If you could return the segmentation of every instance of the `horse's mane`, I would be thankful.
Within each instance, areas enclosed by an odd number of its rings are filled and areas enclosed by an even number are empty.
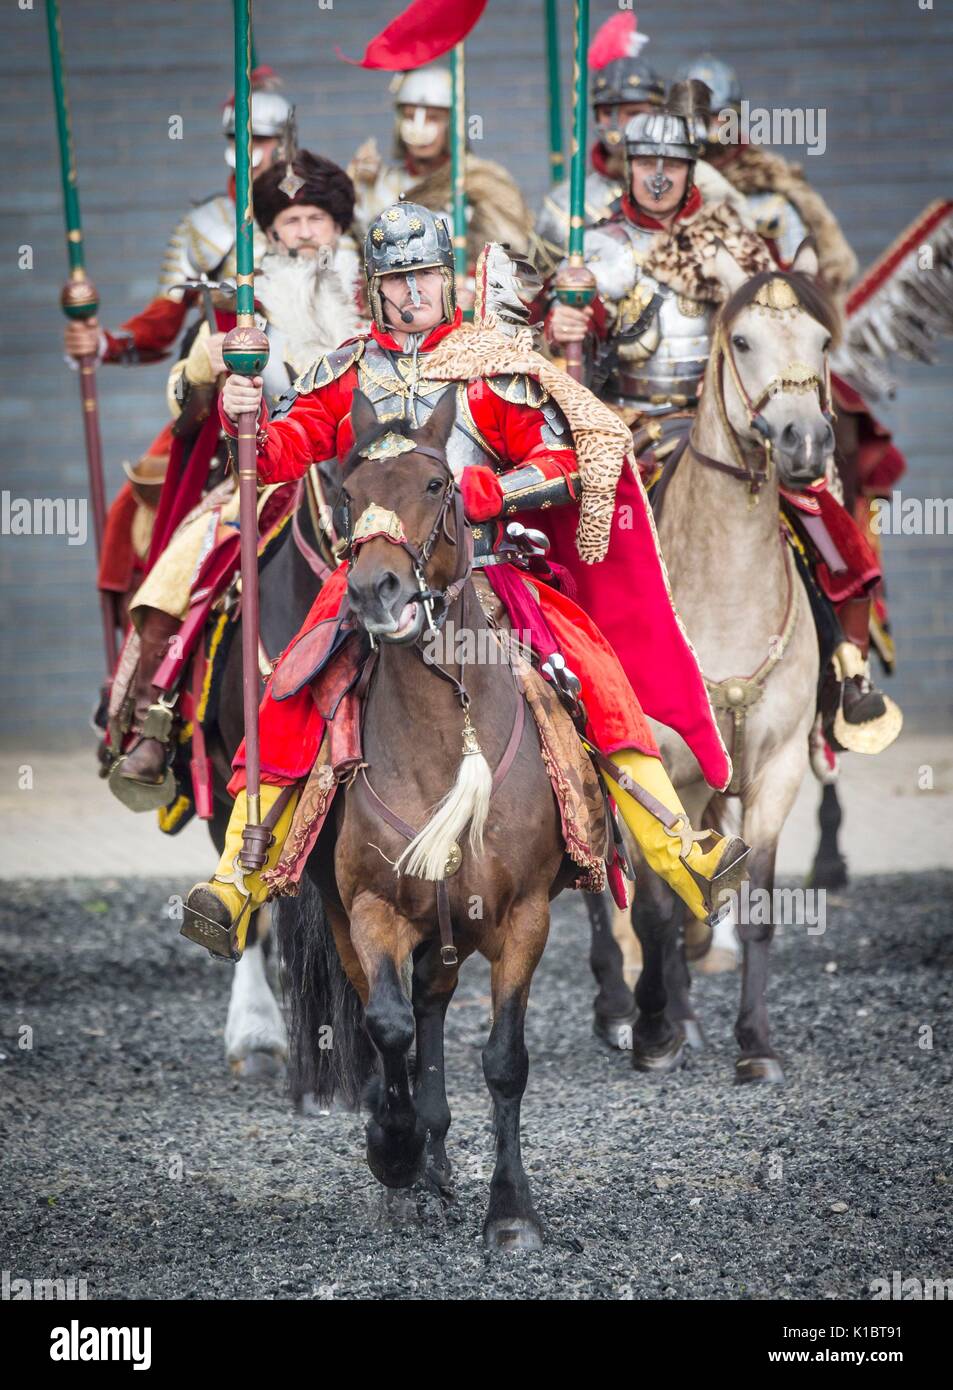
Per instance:
[[[750,304],[761,289],[772,280],[781,280],[792,288],[802,308],[829,331],[835,345],[840,339],[840,315],[831,297],[816,281],[799,272],[789,272],[773,269],[759,272],[750,278],[733,293],[722,307],[720,315],[720,323],[727,329],[743,308]]]
[[[368,448],[385,435],[391,433],[401,435],[410,439],[414,439],[414,430],[420,427],[413,426],[405,417],[400,419],[380,420],[357,439],[341,465],[342,477],[346,474],[362,460]]]

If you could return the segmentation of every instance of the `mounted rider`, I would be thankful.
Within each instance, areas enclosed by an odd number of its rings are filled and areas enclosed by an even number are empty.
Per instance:
[[[452,385],[456,414],[445,455],[460,488],[479,552],[475,561],[517,628],[549,633],[579,679],[591,739],[606,753],[613,798],[648,860],[702,919],[712,913],[715,891],[741,881],[746,847],[734,837],[695,836],[662,765],[643,710],[680,729],[710,783],[724,787],[731,771],[693,654],[674,614],[641,484],[627,464],[628,434],[588,391],[533,351],[525,328],[508,337],[491,314],[476,327],[464,326],[456,303],[452,247],[445,220],[416,203],[398,203],[372,222],[365,241],[364,262],[373,328],[315,363],[298,381],[281,409],[269,416],[260,406],[260,379],[229,378],[220,403],[223,426],[233,435],[239,415],[258,412],[258,472],[262,483],[297,478],[314,461],[345,457],[353,447],[352,406],[372,404],[378,418],[422,426]],[[263,827],[251,827],[260,846],[259,869],[244,873],[237,860],[246,823],[243,748],[236,757],[230,790],[236,799],[219,868],[209,883],[196,885],[189,897],[183,932],[217,954],[234,959],[241,949],[248,909],[263,902],[294,818],[298,791],[319,758],[327,726],[309,685],[327,656],[319,651],[339,626],[349,573],[344,565],[325,584],[300,634],[278,661],[260,710]],[[599,574],[610,547],[624,560],[625,581],[612,588],[595,586],[588,614],[550,582],[561,571],[544,563],[540,579],[514,566],[520,550],[501,523],[513,515],[535,522],[536,511],[578,500],[582,489],[579,536],[555,558],[577,579],[584,570]],[[509,258],[490,246],[480,264],[478,290],[511,296],[517,324],[526,313]],[[408,446],[395,433],[383,438],[374,456],[385,460]],[[614,648],[596,625],[617,615],[623,625]],[[366,516],[349,519],[348,534],[364,535],[375,522]],[[393,630],[399,634],[403,615],[393,615]],[[714,840],[703,852],[699,838]]]
[[[819,265],[819,278],[843,310],[848,291],[858,272],[858,261],[830,207],[805,178],[803,168],[771,150],[739,140],[726,140],[730,118],[741,112],[742,88],[734,69],[716,56],[706,52],[680,68],[679,77],[700,79],[712,89],[711,119],[704,149],[705,162],[720,173],[745,200],[758,231],[765,240],[777,265],[787,270],[805,238],[812,237]],[[835,369],[830,382],[835,409],[836,462],[844,501],[876,553],[880,545],[869,524],[871,497],[886,497],[906,471],[906,461],[887,428],[873,416],[861,393]],[[872,637],[885,668],[892,671],[895,659],[882,583],[840,607],[838,616],[845,632],[866,657]]]
[[[203,393],[207,421],[183,467],[167,543],[129,605],[136,638],[124,646],[110,703],[114,733],[125,733],[122,756],[110,776],[110,786],[120,799],[139,811],[166,805],[176,790],[168,769],[171,727],[169,711],[191,647],[178,636],[188,615],[193,639],[201,634],[195,608],[218,599],[234,578],[237,562],[238,494],[231,474],[203,496],[217,449],[228,455],[216,405],[223,372],[222,341],[236,320],[233,311],[218,311],[216,334],[203,322],[170,375],[168,394],[174,412],[188,412],[195,396]],[[276,402],[302,370],[357,326],[358,258],[347,236],[353,212],[353,184],[341,168],[326,159],[303,150],[287,161],[267,168],[253,183],[253,212],[267,245],[256,273],[255,298],[271,346],[265,389],[269,404]],[[294,488],[275,485],[261,490],[258,517],[264,536],[282,522],[293,502]],[[156,686],[157,673],[175,649],[174,674]]]
[[[234,174],[230,175],[226,191],[202,199],[181,218],[172,233],[161,266],[157,293],[147,306],[115,330],[102,329],[96,318],[70,321],[65,330],[65,350],[71,361],[94,355],[103,364],[146,365],[163,359],[180,336],[190,309],[199,306],[211,314],[213,301],[222,302],[214,288],[202,289],[203,279],[212,287],[235,271],[232,254],[235,240]],[[145,509],[135,495],[132,481],[125,483],[109,508],[97,587],[116,596],[118,625],[124,624],[126,600],[135,581],[155,558],[151,530],[159,508],[159,530],[168,536],[163,519],[169,501],[160,499]],[[252,119],[253,157],[256,167],[267,169],[289,139],[293,126],[294,107],[276,88],[277,79],[270,68],[260,67],[253,75]],[[169,421],[131,470],[138,475],[148,475],[150,488],[164,481],[174,446],[174,431]],[[235,117],[233,97],[223,106],[222,127],[226,142],[225,161],[232,170],[235,164]],[[146,526],[150,531],[149,545],[142,549]]]
[[[432,66],[407,72],[399,79],[395,93],[394,155],[391,162],[383,161],[373,137],[361,144],[347,168],[357,191],[355,227],[362,236],[382,210],[400,198],[449,214],[452,206],[450,144],[450,120],[452,105],[452,77],[448,68]],[[518,186],[504,166],[466,151],[465,184],[468,208],[467,261],[471,273],[484,243],[503,242],[522,254],[529,248],[532,219]]]
[[[628,122],[637,114],[648,114],[665,106],[666,83],[643,53],[650,37],[637,31],[636,16],[629,10],[606,21],[595,35],[589,49],[590,97],[596,138],[590,153],[591,168],[585,183],[585,220],[591,226],[605,221],[618,212],[626,192],[627,162],[624,134]],[[541,270],[550,271],[564,259],[568,247],[570,182],[568,178],[548,191],[535,221],[535,235],[541,251]],[[696,173],[704,201],[732,201],[732,188],[713,167]],[[744,200],[737,199],[740,212]]]
[[[598,297],[586,310],[555,304],[548,319],[548,335],[556,350],[569,340],[585,343],[593,388],[633,429],[636,453],[649,480],[687,441],[712,345],[713,324],[724,292],[710,273],[710,259],[723,243],[748,277],[773,266],[764,240],[745,226],[730,203],[705,204],[693,178],[710,119],[708,88],[695,78],[674,85],[663,110],[634,117],[625,130],[630,186],[616,215],[586,233],[584,257],[598,284]],[[882,736],[888,743],[895,736],[894,717],[882,695],[871,686],[866,664],[866,647],[853,622],[857,602],[865,606],[880,574],[876,558],[854,522],[823,480],[799,494],[784,493],[784,510],[811,571],[813,605],[825,661],[836,655],[838,677],[826,703],[829,725],[841,712],[857,748],[869,752]]]

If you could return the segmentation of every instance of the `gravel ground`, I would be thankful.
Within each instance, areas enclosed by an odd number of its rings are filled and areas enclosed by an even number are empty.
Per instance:
[[[0,920],[0,1266],[18,1278],[86,1277],[90,1298],[643,1298],[866,1298],[876,1277],[953,1278],[950,1030],[953,873],[859,880],[843,897],[829,897],[825,935],[787,927],[776,948],[772,1003],[776,1042],[786,1062],[788,1085],[779,1090],[736,1088],[731,1082],[738,975],[698,978],[695,995],[711,1044],[683,1073],[658,1083],[633,1073],[625,1056],[602,1051],[590,1035],[590,981],[581,901],[568,895],[556,907],[551,942],[535,983],[528,1024],[531,1077],[523,1111],[524,1153],[549,1241],[542,1252],[488,1258],[479,1243],[493,1152],[479,1052],[488,1024],[487,971],[471,961],[448,1019],[448,1073],[457,1197],[447,1216],[428,1202],[401,1223],[386,1213],[364,1160],[359,1116],[295,1114],[278,1080],[234,1081],[225,1067],[221,1044],[229,975],[178,936],[162,905],[182,885],[81,880],[7,885]]]

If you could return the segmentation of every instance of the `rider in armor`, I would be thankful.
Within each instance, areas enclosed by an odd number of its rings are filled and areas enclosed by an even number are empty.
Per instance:
[[[357,189],[355,228],[362,235],[383,209],[402,197],[436,211],[450,213],[452,205],[449,138],[452,97],[451,71],[442,67],[427,67],[408,72],[400,79],[395,96],[394,156],[392,162],[383,162],[373,137],[360,146],[347,169]],[[468,217],[467,258],[471,270],[485,242],[503,242],[520,254],[528,250],[532,220],[519,189],[505,167],[467,152],[465,178]]]
[[[268,246],[256,273],[255,296],[261,324],[271,343],[264,391],[272,407],[297,376],[357,326],[358,257],[346,235],[353,214],[354,188],[344,171],[327,159],[302,151],[285,163],[268,167],[253,183],[253,203],[256,220]],[[165,805],[173,789],[167,774],[169,739],[144,733],[151,714],[169,706],[169,691],[155,688],[155,676],[190,608],[195,578],[218,540],[233,535],[238,515],[238,494],[231,476],[202,499],[209,467],[195,469],[188,458],[183,464],[175,511],[169,516],[170,538],[130,603],[130,616],[138,634],[139,656],[135,679],[129,687],[126,748],[109,781],[114,793],[136,809]],[[181,418],[201,392],[207,424],[191,449],[213,452],[221,437],[216,401],[224,369],[222,346],[226,331],[235,324],[235,312],[219,312],[215,335],[203,322],[171,374],[168,393],[173,412]],[[280,513],[271,488],[264,488],[259,496],[259,517],[276,525]],[[118,716],[122,690],[115,689],[110,706]]]
[[[642,52],[650,38],[636,30],[636,16],[628,10],[603,23],[589,49],[590,94],[596,139],[591,151],[591,168],[585,183],[585,215],[587,224],[602,223],[618,211],[626,189],[626,154],[624,134],[628,122],[637,114],[649,114],[665,105],[666,84]],[[535,234],[542,253],[540,258],[548,272],[566,256],[569,228],[569,179],[549,190],[536,220]],[[740,212],[744,215],[743,199],[734,199],[731,187],[713,168],[702,171],[698,181],[704,201],[735,201]]]
[[[858,269],[858,262],[837,220],[823,198],[807,183],[802,167],[767,149],[738,140],[725,141],[728,118],[741,112],[742,90],[736,73],[726,62],[707,52],[680,68],[680,77],[704,81],[712,90],[712,114],[704,151],[706,164],[717,169],[746,202],[753,222],[780,268],[788,269],[805,237],[813,237],[821,281],[841,306]],[[878,539],[870,530],[869,496],[888,494],[907,468],[905,458],[892,442],[890,431],[874,417],[860,393],[835,370],[830,379],[836,414],[835,422],[837,481],[844,499],[875,552],[879,551]],[[866,660],[872,637],[886,671],[894,669],[894,649],[889,629],[883,584],[879,581],[872,590],[859,593],[838,605],[840,625]]]
[[[630,186],[616,215],[585,234],[585,259],[599,286],[597,299],[584,310],[556,303],[548,319],[548,334],[555,349],[572,340],[585,343],[593,389],[620,413],[634,431],[636,452],[647,478],[651,477],[689,430],[710,351],[712,324],[718,309],[716,285],[706,274],[705,261],[722,241],[748,276],[773,265],[764,240],[745,227],[730,204],[705,205],[694,182],[695,165],[710,128],[709,88],[695,78],[674,85],[664,109],[632,118],[625,131]],[[783,506],[800,532],[799,513],[811,511],[810,526],[817,528],[823,501],[824,553],[805,542],[820,593],[812,607],[821,626],[822,648],[828,656],[837,650],[840,680],[824,704],[832,721],[838,707],[849,725],[865,726],[865,735],[891,724],[883,696],[871,684],[867,670],[866,620],[870,588],[879,576],[876,560],[849,514],[831,495],[824,479],[802,495],[785,495]],[[833,585],[823,554],[842,560],[845,574]]]
[[[446,455],[462,494],[484,572],[498,595],[510,563],[500,563],[501,517],[579,500],[581,462],[576,443],[593,412],[621,437],[618,462],[645,525],[621,531],[612,489],[606,499],[604,555],[610,532],[632,567],[624,589],[600,595],[587,613],[549,583],[517,584],[521,603],[529,592],[559,645],[578,672],[591,738],[610,758],[612,796],[647,858],[701,919],[711,915],[717,890],[741,882],[747,848],[735,837],[695,836],[663,766],[639,703],[653,680],[664,681],[668,718],[681,728],[711,783],[723,786],[730,766],[711,714],[695,659],[675,618],[639,482],[623,462],[627,439],[609,412],[600,410],[589,393],[519,341],[484,328],[462,327],[455,296],[452,244],[443,218],[412,202],[387,207],[368,229],[363,256],[374,327],[323,358],[301,377],[280,410],[268,416],[260,407],[260,378],[230,377],[219,407],[224,428],[234,436],[239,415],[258,412],[258,472],[262,483],[299,477],[312,461],[346,457],[354,442],[350,411],[357,391],[374,404],[378,418],[423,425],[453,382],[457,413]],[[294,816],[297,793],[317,761],[326,725],[305,677],[292,694],[273,699],[272,686],[307,634],[338,615],[347,584],[346,564],[327,580],[301,632],[284,653],[264,697],[260,714],[262,838],[258,869],[244,871],[237,860],[247,819],[243,747],[236,756],[230,790],[236,799],[217,873],[189,894],[183,933],[218,954],[235,960],[242,947],[248,909],[263,902]],[[617,646],[595,626],[617,614],[623,629]],[[579,563],[579,553],[557,557],[574,574],[600,565]],[[565,411],[543,383],[547,373]],[[637,646],[651,632],[652,652]],[[482,275],[487,265],[492,245],[480,260]],[[481,342],[495,358],[481,358]],[[509,608],[512,625],[525,627]]]

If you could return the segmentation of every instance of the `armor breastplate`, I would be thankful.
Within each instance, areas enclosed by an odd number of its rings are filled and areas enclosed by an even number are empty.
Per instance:
[[[635,406],[640,409],[693,405],[697,400],[700,381],[705,371],[711,347],[710,325],[714,306],[704,301],[691,300],[647,274],[639,273],[638,266],[645,259],[656,233],[623,221],[611,226],[616,238],[621,232],[630,244],[638,272],[633,286],[613,307],[615,315],[610,341],[611,365],[605,394],[617,403]]]
[[[357,365],[359,387],[373,404],[380,420],[411,419],[417,427],[426,422],[444,391],[454,386],[452,382],[424,380],[419,374],[426,357],[388,352],[370,338]],[[455,478],[459,479],[463,469],[470,464],[498,462],[498,457],[481,435],[472,418],[467,400],[465,383],[458,383],[456,420],[447,445],[447,457]]]

